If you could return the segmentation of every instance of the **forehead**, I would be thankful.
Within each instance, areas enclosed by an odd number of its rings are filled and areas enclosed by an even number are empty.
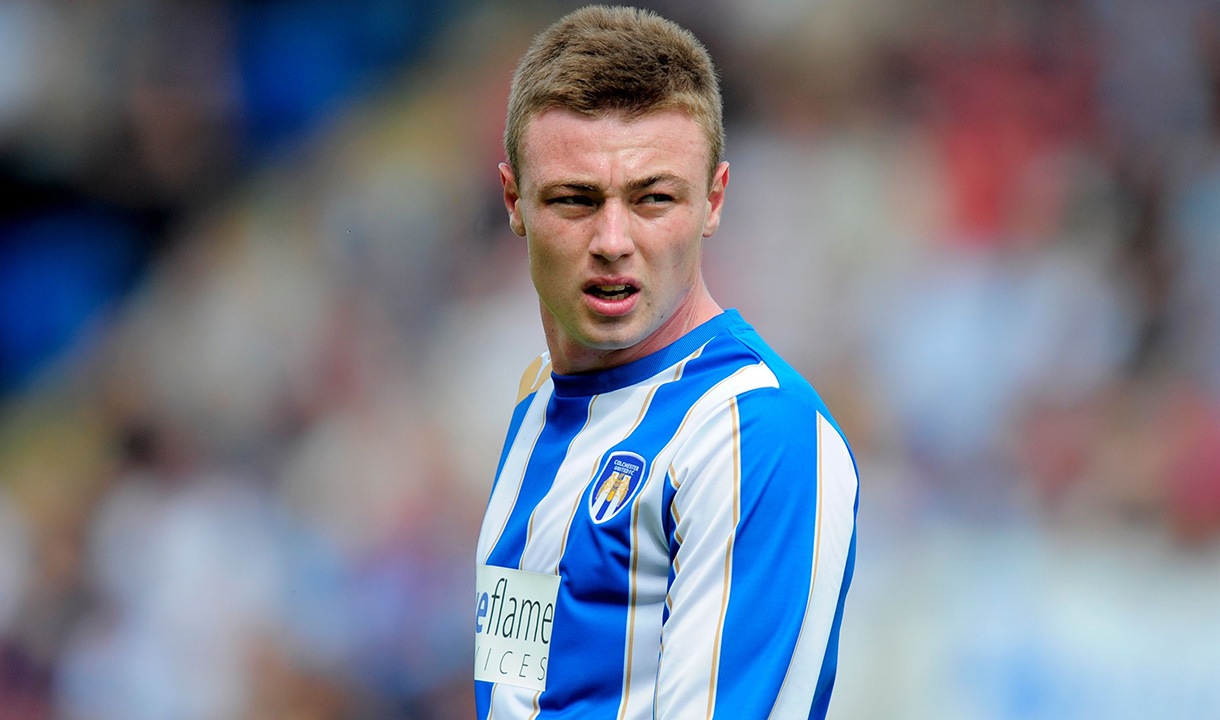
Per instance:
[[[577,175],[592,176],[619,176],[623,173],[650,173],[660,170],[692,180],[701,179],[706,172],[710,148],[705,135],[696,121],[688,113],[675,109],[667,109],[636,116],[619,113],[607,113],[589,116],[559,108],[543,110],[527,123],[522,136],[521,173],[532,181],[545,182],[557,176]]]

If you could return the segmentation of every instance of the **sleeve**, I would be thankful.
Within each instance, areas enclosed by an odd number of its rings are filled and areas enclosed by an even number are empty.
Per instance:
[[[854,562],[858,475],[849,450],[836,426],[810,404],[788,402],[779,389],[764,389],[733,398],[699,424],[684,442],[671,467],[670,539],[671,572],[657,681],[656,718],[800,719],[824,716],[836,669],[838,628]]]
[[[519,383],[517,399],[510,421],[509,426],[497,465],[492,486],[492,493],[498,483],[506,460],[515,440],[530,404],[527,400],[535,393],[550,376],[551,366],[548,352],[541,355],[532,362],[525,370]]]

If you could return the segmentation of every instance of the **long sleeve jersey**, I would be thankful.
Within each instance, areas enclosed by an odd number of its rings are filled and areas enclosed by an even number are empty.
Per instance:
[[[835,676],[839,629],[854,565],[858,488],[857,467],[842,433],[813,388],[765,344],[736,311],[729,310],[706,322],[666,348],[620,367],[582,375],[552,374],[545,353],[525,373],[483,522],[477,550],[476,637],[476,696],[479,720],[688,718],[750,720],[824,718]]]

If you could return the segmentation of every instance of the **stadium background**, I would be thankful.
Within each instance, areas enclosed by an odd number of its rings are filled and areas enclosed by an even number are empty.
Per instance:
[[[495,169],[510,69],[532,33],[575,4],[420,0],[0,0],[0,720],[425,719],[471,718],[471,565],[475,535],[520,371],[542,346],[521,243],[507,230]],[[1210,0],[708,0],[652,4],[705,39],[724,75],[732,179],[723,229],[707,246],[708,281],[721,303],[738,307],[822,392],[851,439],[862,472],[858,568],[842,633],[841,673],[831,715],[860,720],[1202,719],[1220,717],[1220,68],[1220,4]]]

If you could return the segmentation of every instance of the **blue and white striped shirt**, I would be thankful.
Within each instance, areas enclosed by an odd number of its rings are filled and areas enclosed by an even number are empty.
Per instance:
[[[763,342],[737,312],[729,309],[653,355],[604,371],[579,375],[552,374],[545,354],[526,371],[482,526],[477,552],[478,564],[560,576],[558,595],[545,627],[550,641],[545,691],[486,681],[475,682],[479,720],[594,718],[800,719],[824,717],[835,675],[839,627],[854,563],[858,484],[855,463],[839,429],[813,388]]]

